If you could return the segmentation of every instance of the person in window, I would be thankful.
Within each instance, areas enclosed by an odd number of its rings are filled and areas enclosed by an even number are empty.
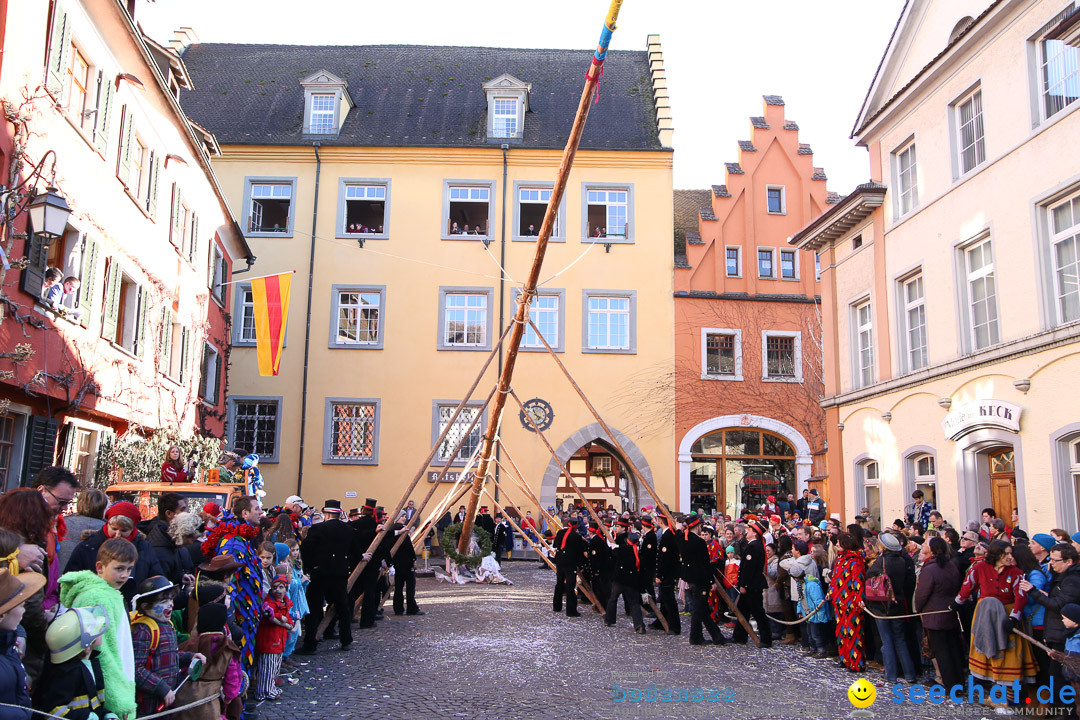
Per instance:
[[[459,227],[457,222],[453,222],[450,229],[450,234],[452,235],[461,234],[461,230]]]
[[[479,224],[478,223],[475,227],[474,232],[475,235],[484,235],[486,234],[483,230]]]
[[[537,232],[534,225],[530,224],[523,236],[537,236]]]
[[[63,288],[61,282],[63,274],[58,268],[50,267],[45,272],[41,295],[41,298],[46,305],[54,309],[59,308],[63,294]]]
[[[595,229],[593,237],[599,238],[601,237],[605,237],[606,233],[603,228],[598,226]]]

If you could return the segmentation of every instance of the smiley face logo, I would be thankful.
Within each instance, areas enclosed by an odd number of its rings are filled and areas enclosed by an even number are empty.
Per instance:
[[[866,708],[873,704],[876,698],[876,688],[872,683],[865,679],[859,679],[853,683],[849,688],[848,695],[849,700],[854,707],[862,709]]]

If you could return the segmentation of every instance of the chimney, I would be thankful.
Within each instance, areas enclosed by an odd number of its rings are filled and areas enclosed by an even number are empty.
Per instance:
[[[175,51],[178,55],[182,55],[185,49],[192,44],[197,44],[199,40],[197,35],[191,27],[183,26],[173,32],[173,36],[169,43],[169,47]]]
[[[656,114],[656,121],[661,145],[668,148],[672,147],[673,129],[671,110],[660,40],[659,34],[652,34],[647,36],[647,48]]]

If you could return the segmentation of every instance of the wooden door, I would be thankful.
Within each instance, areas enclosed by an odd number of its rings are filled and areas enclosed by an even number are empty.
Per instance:
[[[1017,500],[1015,476],[1014,453],[1013,448],[1003,448],[989,452],[990,477],[992,505],[999,518],[1011,518],[1012,509],[1017,507]]]

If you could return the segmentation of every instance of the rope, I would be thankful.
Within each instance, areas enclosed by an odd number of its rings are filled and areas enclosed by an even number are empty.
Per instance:
[[[173,714],[206,704],[212,701],[217,701],[221,699],[220,695],[213,695],[179,707],[171,707],[161,712],[144,716],[139,716],[139,720],[151,720]],[[22,711],[29,711],[37,715],[39,715],[57,720],[70,720],[70,718],[55,715],[39,710],[19,705],[4,703],[0,702],[0,707],[4,707],[16,709]]]
[[[545,285],[560,276],[574,266],[599,243],[590,242],[582,253],[568,265],[537,285],[540,287]]]
[[[508,272],[499,262],[497,258],[491,253],[489,245],[485,243],[484,247],[487,254],[499,269],[503,276],[509,280],[512,284],[517,285],[518,283],[512,278]]]
[[[935,611],[930,611],[898,615],[887,615],[885,616],[876,614],[868,609],[864,601],[862,601],[862,608],[865,613],[876,619],[884,619],[888,620],[910,618],[943,613],[956,612],[948,609]],[[958,618],[959,620],[959,615],[957,612]]]
[[[803,623],[807,621],[827,602],[828,598],[824,598],[819,604],[803,617],[795,621],[791,621],[781,620],[765,613],[769,619],[780,624],[790,626],[795,626]]]

